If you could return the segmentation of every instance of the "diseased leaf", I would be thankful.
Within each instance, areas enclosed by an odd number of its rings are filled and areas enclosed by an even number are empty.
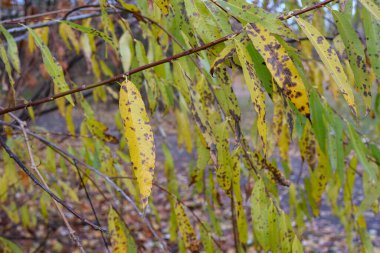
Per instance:
[[[243,25],[254,22],[266,27],[270,32],[288,37],[288,38],[297,39],[296,35],[283,23],[277,18],[277,15],[267,12],[263,9],[255,6],[253,3],[249,3],[245,1],[233,0],[212,0],[227,11],[231,15],[237,18]]]
[[[352,29],[352,25],[349,19],[350,17],[343,14],[337,11],[332,11],[334,17],[338,28],[339,33],[341,36],[346,49],[349,61],[355,76],[355,87],[361,94],[363,96],[367,111],[369,112],[371,105],[371,81],[367,70],[365,53],[364,52],[364,47],[354,29]]]
[[[155,149],[153,133],[150,125],[148,116],[142,99],[139,91],[132,82],[126,80],[122,83],[120,91],[119,107],[124,127],[124,133],[127,140],[134,174],[136,176],[139,188],[141,200],[141,207],[145,208],[148,202],[148,199],[151,193],[153,177],[155,165]]]
[[[348,83],[344,70],[336,53],[332,46],[329,43],[320,33],[316,28],[307,22],[297,16],[296,20],[299,25],[308,38],[315,48],[322,61],[330,73],[333,77],[338,87],[354,114],[356,114],[357,111],[352,90]]]
[[[310,115],[309,105],[307,92],[304,84],[300,76],[296,67],[283,46],[278,42],[274,36],[269,33],[268,29],[258,24],[250,24],[245,27],[246,31],[254,46],[264,59],[269,70],[279,86],[282,92],[296,107],[301,113],[307,117],[311,116]]]
[[[365,7],[375,18],[379,23],[380,21],[380,8],[375,1],[371,0],[360,0],[360,3],[365,6]]]
[[[197,238],[194,229],[191,224],[189,219],[183,208],[183,206],[179,203],[178,202],[175,208],[175,212],[177,219],[179,230],[180,233],[182,237],[186,248],[188,249],[192,252],[198,252],[200,249],[200,243]]]
[[[373,70],[378,80],[380,80],[380,62],[379,58],[380,54],[380,23],[375,21],[374,17],[370,15],[370,14],[364,7],[362,10],[363,29],[364,28],[366,43],[368,56]]]
[[[159,7],[163,15],[165,15],[165,16],[169,14],[169,5],[170,1],[168,0],[154,0],[155,4]]]
[[[107,133],[108,127],[99,121],[94,118],[90,117],[85,119],[85,121],[91,132],[94,135],[100,139],[106,142],[114,143],[118,143],[118,142],[117,138]]]
[[[117,49],[117,45],[116,44],[111,37],[104,33],[91,27],[81,25],[71,22],[72,21],[61,20],[60,22],[68,25],[74,29],[75,29],[84,33],[88,35],[95,36],[99,37],[112,46],[115,50]]]
[[[235,40],[235,44],[240,63],[242,67],[245,80],[253,103],[256,111],[258,115],[257,124],[258,129],[259,133],[263,146],[264,154],[266,154],[267,148],[267,128],[265,118],[266,113],[265,108],[265,94],[260,81],[257,76],[250,56],[247,50],[242,44]]]
[[[108,214],[108,227],[109,233],[111,237],[112,251],[115,253],[133,253],[138,252],[134,241],[125,225],[123,221],[112,207],[111,207]]]
[[[69,90],[69,87],[65,79],[62,67],[58,64],[56,60],[51,53],[49,49],[43,42],[34,30],[28,27],[26,27],[31,35],[32,35],[35,42],[40,49],[42,54],[44,65],[47,71],[52,78],[55,86],[55,93],[61,93]],[[66,95],[65,97],[74,107],[74,104],[71,95]]]
[[[270,199],[266,194],[264,182],[260,178],[255,184],[252,191],[251,202],[251,210],[253,231],[256,238],[258,242],[262,247],[266,251],[268,251],[270,247],[270,243],[268,218],[268,214]]]

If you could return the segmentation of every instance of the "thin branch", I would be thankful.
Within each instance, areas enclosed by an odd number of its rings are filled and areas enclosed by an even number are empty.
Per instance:
[[[88,200],[90,204],[92,212],[93,212],[95,219],[98,225],[101,226],[100,222],[99,220],[95,209],[88,191],[82,176],[80,171],[77,165],[76,161],[74,161],[74,165],[77,171],[81,184],[85,191],[86,197]],[[107,241],[106,240],[103,232],[101,230],[101,236],[104,244],[108,253],[110,253],[110,252]]]
[[[101,172],[95,168],[89,165],[63,149],[57,145],[38,135],[27,129],[26,128],[26,132],[30,135],[34,137],[46,145],[56,150],[57,150],[77,163],[87,168],[103,179],[118,193],[126,200],[128,201],[139,216],[149,229],[153,235],[158,241],[161,247],[165,252],[169,252],[164,242],[158,235],[150,223],[144,215],[139,209],[135,203],[112,179]],[[1,120],[0,119],[0,124],[6,125],[17,129],[21,128],[16,125],[7,123]],[[98,230],[103,230],[95,224],[91,223],[94,226],[98,228]],[[4,141],[0,137],[1,143],[5,145]],[[17,157],[16,157],[21,163],[24,167],[21,167],[27,169]],[[60,199],[52,193],[55,197]],[[29,174],[31,173],[27,170]],[[33,174],[31,175],[35,178]]]
[[[13,152],[8,146],[2,138],[0,138],[0,143],[1,145],[5,150],[8,154],[10,158],[12,158],[19,166],[31,179],[34,183],[47,193],[55,200],[76,217],[78,218],[84,223],[88,225],[97,230],[103,230],[102,228],[96,225],[90,221],[83,217],[74,210],[67,204],[56,195],[45,187],[30,171],[17,155],[13,153]],[[30,134],[30,130],[26,130],[28,134]],[[19,127],[15,126],[13,126],[17,128]]]
[[[50,189],[40,172],[34,160],[34,158],[27,134],[25,129],[26,123],[22,121],[13,114],[11,112],[10,114],[18,123],[20,127],[24,137],[30,159],[32,168],[40,179],[46,189],[50,190]],[[71,238],[80,250],[82,253],[85,252],[85,251],[79,239],[75,234],[76,233],[74,229],[72,228],[65,215],[61,207],[56,200],[52,199],[57,209],[59,214],[64,222],[69,232],[69,234]]]
[[[83,85],[73,89],[57,94],[53,96],[44,98],[15,106],[0,111],[0,115],[10,112],[22,109],[25,109],[31,106],[34,106],[52,101],[65,96],[79,92],[114,83],[120,81],[125,77],[162,64],[167,63],[182,57],[187,56],[214,46],[218,44],[222,43],[239,34],[244,30],[242,29],[238,31],[225,36],[211,42],[195,48],[190,49],[169,57],[165,58],[161,60],[144,65],[136,68],[128,72],[121,74],[117,75],[114,77],[94,84],[88,85]],[[307,8],[300,10],[292,12],[285,16],[279,16],[278,18],[281,20],[285,20],[298,15],[303,14],[309,11],[322,7],[327,4],[336,0],[327,0]],[[22,28],[26,29],[25,27]]]

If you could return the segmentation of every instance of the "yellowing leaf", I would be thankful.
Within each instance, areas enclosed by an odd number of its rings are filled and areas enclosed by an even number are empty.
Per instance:
[[[296,67],[287,53],[286,50],[266,28],[258,24],[251,24],[246,26],[246,30],[248,35],[256,49],[262,56],[269,70],[279,86],[284,95],[287,96],[300,112],[307,117],[309,117],[310,113],[308,98],[306,89]]]
[[[161,11],[165,16],[168,15],[169,11],[169,5],[170,1],[168,0],[154,0],[155,4],[159,7]]]
[[[148,199],[151,193],[153,177],[155,165],[155,149],[153,133],[149,122],[149,118],[139,91],[132,82],[127,80],[122,83],[120,91],[119,107],[125,131],[125,136],[128,142],[129,151],[135,176],[136,176],[139,189],[142,208],[145,208],[148,202]]]
[[[377,3],[371,0],[360,0],[361,4],[364,5],[367,10],[375,17],[377,21],[380,21],[380,8]]]
[[[175,208],[175,212],[179,229],[179,231],[183,239],[186,248],[190,250],[192,252],[198,252],[200,249],[200,244],[198,240],[197,239],[194,229],[191,224],[189,219],[182,206],[179,202],[176,206]]]
[[[326,39],[321,34],[316,28],[307,22],[300,18],[296,18],[297,22],[311,42],[315,48],[322,61],[326,66],[327,69],[333,77],[339,89],[353,112],[356,114],[356,107],[352,90],[348,83],[344,70],[335,51]]]
[[[19,73],[20,73],[20,62],[18,53],[18,49],[17,44],[14,39],[12,35],[0,24],[0,32],[3,33],[8,45],[7,51],[11,62],[15,70]]]
[[[90,117],[86,119],[86,123],[90,130],[93,135],[106,142],[114,143],[118,143],[118,142],[117,138],[107,133],[108,127],[99,121],[94,118]]]
[[[251,99],[253,103],[258,116],[257,122],[259,134],[263,145],[264,154],[266,154],[267,142],[267,127],[265,121],[265,95],[260,81],[257,76],[251,59],[249,53],[246,48],[242,44],[235,40],[235,44],[240,63],[242,67],[245,80],[249,91],[251,96]]]
[[[65,24],[60,24],[59,27],[59,33],[66,45],[69,49],[71,49],[70,42],[74,48],[76,53],[78,54],[80,50],[80,47],[79,42],[74,31],[69,25]]]
[[[122,220],[113,208],[111,208],[108,215],[108,226],[110,237],[111,235],[112,252],[117,253],[132,253],[137,252],[137,248],[133,239],[130,235],[125,225]]]

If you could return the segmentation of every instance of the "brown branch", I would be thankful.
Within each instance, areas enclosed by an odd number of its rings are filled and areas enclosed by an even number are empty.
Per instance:
[[[15,106],[0,111],[0,115],[2,115],[14,111],[49,102],[68,95],[106,85],[114,83],[120,81],[125,77],[162,64],[167,63],[182,57],[187,56],[214,46],[224,42],[242,32],[243,30],[238,31],[230,34],[218,39],[211,42],[198,47],[190,49],[172,56],[163,59],[158,61],[154,62],[141,66],[122,74],[117,75],[113,78],[107,79],[97,83],[89,85],[83,85],[73,89],[57,94],[53,96],[44,98]],[[301,10],[300,9],[285,16],[279,16],[278,18],[281,20],[285,20],[290,18],[296,16],[303,14],[307,12],[321,7],[335,0],[327,0]]]

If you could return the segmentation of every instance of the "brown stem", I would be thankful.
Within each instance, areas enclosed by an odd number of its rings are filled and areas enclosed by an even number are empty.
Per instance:
[[[101,86],[109,84],[120,81],[125,77],[142,71],[162,64],[170,62],[177,59],[206,49],[212,47],[216,45],[224,42],[242,32],[243,30],[238,31],[230,34],[218,39],[211,42],[198,47],[190,49],[172,56],[165,58],[161,60],[138,67],[126,73],[120,74],[114,77],[94,84],[88,85],[83,85],[79,87],[57,94],[53,96],[44,98],[15,106],[0,111],[0,115],[6,114],[6,113],[26,108],[53,101],[64,96],[91,89]],[[285,16],[279,16],[278,18],[281,20],[285,20],[298,15],[303,14],[307,12],[321,7],[335,0],[326,0],[315,5],[308,7],[304,9],[293,12]]]

